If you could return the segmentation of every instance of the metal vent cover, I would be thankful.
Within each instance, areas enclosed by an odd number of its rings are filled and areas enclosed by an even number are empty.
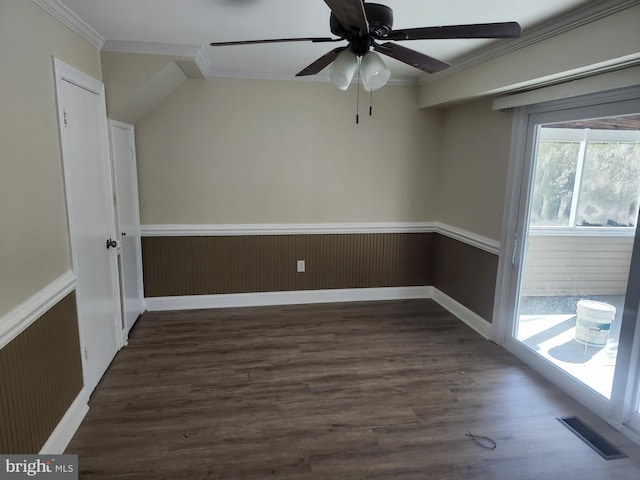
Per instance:
[[[628,456],[586,424],[579,418],[574,415],[569,417],[562,417],[557,419],[593,450],[606,460],[620,459]]]

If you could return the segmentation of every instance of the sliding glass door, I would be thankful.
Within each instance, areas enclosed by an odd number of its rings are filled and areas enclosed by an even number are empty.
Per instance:
[[[527,234],[515,331],[515,338],[550,362],[607,399],[611,398],[627,284],[640,200],[640,116],[624,116],[539,125],[535,151]]]
[[[577,102],[564,108],[554,105],[527,111],[526,140],[522,149],[521,191],[514,230],[512,270],[504,269],[506,282],[511,285],[504,343],[506,347],[610,422],[640,432],[640,371],[639,367],[640,334],[636,328],[640,298],[640,260],[637,224],[640,205],[640,91],[637,99],[623,101]]]

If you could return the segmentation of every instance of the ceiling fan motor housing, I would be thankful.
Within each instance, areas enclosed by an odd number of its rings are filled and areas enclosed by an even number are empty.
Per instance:
[[[365,3],[364,7],[369,26],[369,30],[368,34],[375,38],[384,38],[392,30],[393,22],[393,13],[392,9],[384,5],[372,3]],[[356,33],[344,27],[332,12],[330,16],[330,30],[335,35],[348,40],[357,37]]]

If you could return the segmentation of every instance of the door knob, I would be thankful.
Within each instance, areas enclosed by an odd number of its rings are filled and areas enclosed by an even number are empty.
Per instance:
[[[112,248],[116,248],[118,245],[116,241],[112,239],[108,239],[106,242],[106,247],[107,249]]]

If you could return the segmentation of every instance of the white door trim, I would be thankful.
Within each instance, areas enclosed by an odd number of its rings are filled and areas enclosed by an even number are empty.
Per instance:
[[[99,99],[100,117],[100,138],[105,186],[108,198],[112,199],[114,194],[109,154],[108,130],[106,116],[105,88],[103,83],[65,63],[52,56],[59,125],[63,126],[65,122],[65,111],[60,107],[61,89],[61,82],[66,81],[97,95]],[[77,235],[77,227],[73,221],[73,207],[70,201],[68,189],[65,187],[65,200],[67,212],[67,224],[69,235],[69,244],[72,270],[77,276],[76,267],[78,262]],[[86,374],[87,370],[85,354],[86,334],[81,317],[82,312],[78,309],[78,325],[80,336],[81,357],[83,370],[84,383],[90,393],[96,385],[88,385]],[[114,321],[114,332],[117,347],[122,348],[122,341],[119,299],[114,295],[113,301]],[[65,185],[68,185],[70,180],[68,172],[69,168],[64,152],[68,141],[67,135],[64,128],[59,128],[62,161]],[[113,292],[119,292],[119,281],[117,277],[116,256],[112,255],[110,273]],[[113,205],[109,204],[107,209],[108,213],[108,220],[111,238],[116,238],[115,221],[113,211]]]

